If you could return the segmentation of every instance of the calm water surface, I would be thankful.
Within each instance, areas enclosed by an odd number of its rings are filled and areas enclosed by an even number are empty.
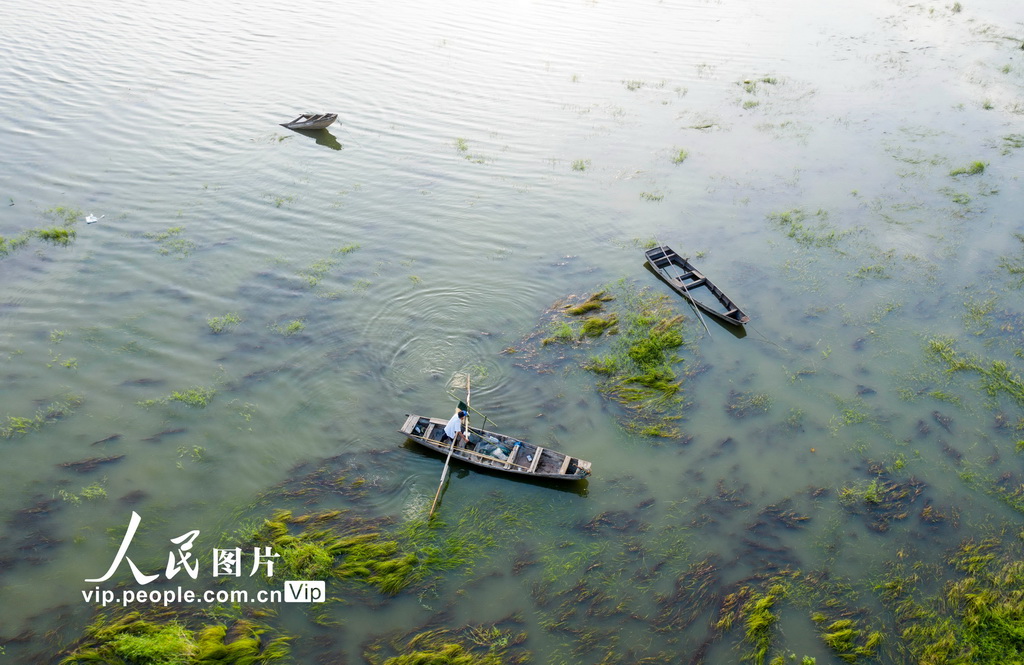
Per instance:
[[[0,639],[11,662],[56,660],[94,615],[80,592],[108,566],[133,509],[143,517],[136,557],[158,570],[169,538],[199,528],[202,554],[281,506],[298,511],[354,507],[345,493],[289,504],[271,489],[325,465],[366,484],[357,510],[401,524],[422,518],[437,486],[442,462],[405,444],[395,431],[409,411],[447,417],[454,406],[445,389],[457,372],[471,375],[473,404],[509,433],[592,460],[594,477],[569,491],[457,469],[439,511],[452,532],[465,514],[521,513],[522,528],[501,535],[486,557],[391,598],[339,585],[317,622],[301,606],[281,606],[272,624],[292,636],[296,662],[361,662],[368,641],[430,627],[457,628],[514,616],[535,662],[690,662],[700,651],[729,584],[787,569],[823,571],[839,579],[866,580],[898,557],[934,561],[942,550],[1020,516],[967,472],[1019,484],[1021,404],[1001,393],[988,397],[972,374],[949,376],[924,353],[928,340],[950,337],[960,349],[1020,371],[1021,286],[999,263],[1019,261],[1024,94],[1024,12],[1008,0],[945,4],[877,0],[844,8],[813,2],[712,2],[308,3],[300,14],[279,3],[32,3],[6,2],[0,42],[0,234],[9,242],[0,261],[0,414],[9,430],[0,480]],[[597,392],[595,376],[579,368],[590,350],[541,350],[527,362],[523,349],[553,303],[606,288],[668,290],[642,267],[643,248],[661,242],[692,258],[753,317],[745,336],[698,322],[683,302],[687,401],[677,438],[644,438],[623,427],[629,415]],[[894,481],[922,481],[923,495],[883,534],[840,504],[841,488],[865,485],[882,470]],[[674,580],[690,566],[711,557],[719,586],[695,623],[665,631]],[[785,616],[779,651],[839,662],[797,610]],[[340,122],[316,137],[278,127],[302,111],[339,112]],[[616,599],[617,611],[564,612],[585,581]],[[77,214],[74,241],[64,247],[20,234],[61,223]],[[758,397],[768,408],[739,419],[727,408],[738,396]],[[736,660],[738,637],[711,644],[707,663]],[[197,387],[214,393],[204,408],[165,398]],[[936,527],[916,517],[927,502],[957,516]],[[781,509],[809,518],[793,527],[758,527]],[[214,335],[208,320],[230,314],[241,321]],[[977,176],[949,174],[976,161],[987,164]],[[65,464],[104,458],[92,471]]]

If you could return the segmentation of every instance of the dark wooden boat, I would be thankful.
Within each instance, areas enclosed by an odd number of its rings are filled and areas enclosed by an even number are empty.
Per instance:
[[[559,452],[538,446],[505,435],[469,426],[468,430],[470,442],[457,444],[450,456],[467,463],[500,472],[537,478],[564,480],[576,480],[586,478],[591,473],[591,463]],[[429,418],[413,414],[409,415],[399,431],[418,443],[443,455],[447,455],[451,446],[450,439],[445,441],[444,429],[448,419]]]
[[[735,303],[701,273],[686,259],[679,256],[670,248],[665,245],[645,251],[646,259],[661,279],[696,306],[706,313],[725,323],[740,326],[747,323],[750,319]]]
[[[302,114],[293,120],[287,123],[281,123],[281,126],[295,130],[302,130],[323,129],[335,122],[338,114],[330,113],[323,114]]]

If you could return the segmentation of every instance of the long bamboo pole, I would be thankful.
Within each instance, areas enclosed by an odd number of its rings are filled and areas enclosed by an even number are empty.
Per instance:
[[[448,473],[450,461],[453,451],[458,439],[458,431],[453,438],[448,453],[442,473],[440,482],[428,514],[428,519],[432,517],[436,507]],[[470,378],[467,373],[467,408],[470,401]],[[467,429],[468,427],[468,412],[467,410]]]

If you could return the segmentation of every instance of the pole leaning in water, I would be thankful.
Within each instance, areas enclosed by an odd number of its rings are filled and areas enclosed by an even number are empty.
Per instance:
[[[430,509],[428,515],[428,519],[432,517],[436,507],[448,473],[450,461],[457,439],[457,434],[452,440],[442,473],[440,482]],[[468,430],[468,407],[470,400],[470,380],[467,374],[467,396],[466,400],[467,404],[467,432]]]

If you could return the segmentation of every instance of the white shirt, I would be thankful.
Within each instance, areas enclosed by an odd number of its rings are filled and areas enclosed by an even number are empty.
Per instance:
[[[444,428],[445,433],[450,439],[455,439],[456,433],[461,432],[462,428],[461,420],[457,411]]]

